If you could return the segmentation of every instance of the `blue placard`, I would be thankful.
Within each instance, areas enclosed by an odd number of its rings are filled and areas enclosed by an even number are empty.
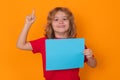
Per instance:
[[[73,39],[47,39],[46,42],[46,70],[60,70],[67,69],[78,68],[82,68],[84,65],[84,53],[83,55],[84,49],[84,44],[85,46],[84,42],[84,38],[77,38]]]

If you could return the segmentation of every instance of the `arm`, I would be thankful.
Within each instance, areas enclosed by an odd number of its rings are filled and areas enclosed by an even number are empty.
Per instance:
[[[34,11],[33,11],[31,15],[26,17],[26,21],[23,29],[22,32],[21,32],[16,45],[17,47],[17,48],[25,50],[32,50],[32,48],[30,42],[27,42],[27,38],[28,32],[32,24],[35,20]]]
[[[85,56],[86,54],[87,62],[86,62],[90,67],[95,68],[97,64],[97,62],[95,58],[94,56],[93,58],[93,54],[91,49],[85,49],[84,54]]]

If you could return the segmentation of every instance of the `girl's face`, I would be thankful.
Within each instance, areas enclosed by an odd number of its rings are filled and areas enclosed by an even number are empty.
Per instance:
[[[64,12],[60,11],[58,11],[55,15],[52,21],[52,26],[55,33],[64,33],[68,31],[69,27],[69,20],[67,16]]]

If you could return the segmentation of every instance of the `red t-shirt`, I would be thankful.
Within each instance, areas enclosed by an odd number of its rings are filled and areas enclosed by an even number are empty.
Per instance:
[[[39,39],[31,41],[30,42],[33,49],[32,52],[35,53],[42,53],[42,57],[43,65],[44,76],[46,80],[80,80],[79,73],[79,68],[64,70],[58,70],[50,71],[46,71],[46,54],[45,43],[46,37],[44,37]],[[85,56],[85,58],[85,63],[87,60]]]

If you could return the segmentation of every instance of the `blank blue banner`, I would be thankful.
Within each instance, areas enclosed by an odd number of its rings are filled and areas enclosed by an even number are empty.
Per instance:
[[[83,55],[84,49],[84,44],[85,46],[84,42],[84,38],[77,38],[73,39],[47,39],[46,42],[46,70],[60,70],[67,69],[78,68],[82,68],[84,65],[84,53]]]

